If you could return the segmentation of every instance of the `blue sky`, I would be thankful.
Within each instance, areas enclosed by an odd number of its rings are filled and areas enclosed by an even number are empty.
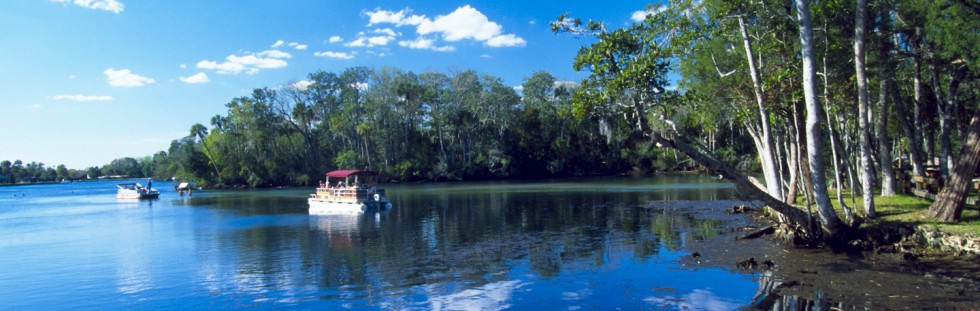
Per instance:
[[[649,1],[327,1],[299,0],[211,1],[189,0],[145,1],[121,0],[23,0],[0,2],[0,40],[0,136],[0,160],[38,161],[51,168],[59,164],[78,169],[105,164],[120,157],[142,157],[166,150],[172,140],[186,136],[193,123],[208,125],[212,116],[226,113],[225,104],[235,97],[249,95],[253,89],[302,83],[309,73],[319,70],[338,72],[353,66],[396,67],[413,72],[434,71],[448,73],[470,69],[500,77],[509,85],[518,86],[535,71],[546,70],[561,80],[579,80],[586,74],[572,71],[572,59],[580,46],[591,43],[591,39],[552,34],[547,23],[565,11],[577,17],[604,20],[610,29],[628,25]]]

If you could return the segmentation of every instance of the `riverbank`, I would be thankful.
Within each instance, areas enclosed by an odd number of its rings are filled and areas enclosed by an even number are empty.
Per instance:
[[[735,214],[728,208],[701,209],[696,212],[699,217],[723,220],[729,225],[716,236],[688,245],[692,255],[679,260],[687,268],[718,267],[755,275],[759,285],[758,292],[750,307],[769,310],[794,310],[816,305],[845,309],[968,309],[976,307],[976,297],[980,297],[980,265],[976,251],[977,239],[972,233],[976,228],[975,219],[980,217],[974,209],[964,214],[965,224],[938,224],[920,216],[930,202],[915,202],[916,198],[900,197],[877,199],[879,218],[861,225],[865,237],[851,242],[854,247],[844,249],[797,247],[777,235],[770,235],[759,238],[745,239],[746,234],[772,224],[761,210]],[[684,203],[676,203],[674,208],[685,208]]]
[[[931,202],[913,196],[903,195],[885,197],[875,196],[877,218],[863,222],[859,229],[863,234],[864,241],[852,241],[854,245],[878,252],[894,251],[907,256],[980,256],[980,212],[976,207],[968,206],[963,212],[961,221],[957,223],[941,223],[924,215]],[[863,215],[863,205],[858,197],[853,210]],[[835,207],[840,208],[835,202]]]

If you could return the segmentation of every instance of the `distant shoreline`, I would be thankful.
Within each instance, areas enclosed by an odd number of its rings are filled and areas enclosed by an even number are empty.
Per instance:
[[[61,184],[64,182],[54,181],[48,182],[24,183],[17,183],[13,184],[5,183],[0,184],[0,187],[17,186],[43,185],[56,184]],[[121,179],[97,179],[81,180],[71,181],[67,183],[86,182],[95,182],[99,181],[118,180],[142,179],[146,178],[123,178]]]

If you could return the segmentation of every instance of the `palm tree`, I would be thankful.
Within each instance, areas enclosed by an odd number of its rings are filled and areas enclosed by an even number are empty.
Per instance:
[[[207,143],[205,138],[208,134],[208,130],[203,124],[197,123],[191,127],[190,132],[190,136],[199,138],[203,144],[207,155],[215,171],[215,177],[220,180],[220,174],[216,163],[211,154]]]

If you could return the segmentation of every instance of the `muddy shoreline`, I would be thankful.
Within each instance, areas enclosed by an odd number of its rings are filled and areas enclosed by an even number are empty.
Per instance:
[[[973,310],[980,306],[980,262],[975,255],[965,255],[953,249],[945,249],[926,243],[937,239],[925,239],[913,229],[910,235],[897,236],[900,232],[882,233],[895,243],[886,245],[877,244],[868,251],[837,251],[826,248],[796,247],[774,234],[752,239],[741,239],[746,233],[771,225],[758,210],[744,213],[731,213],[732,206],[748,203],[733,201],[672,201],[674,202],[650,202],[646,208],[686,210],[698,218],[720,220],[723,224],[719,234],[687,245],[691,255],[678,260],[684,268],[695,269],[706,267],[720,268],[753,275],[759,284],[759,292],[747,309],[786,310],[806,310],[821,306],[826,310],[831,307],[846,310],[940,309]]]

